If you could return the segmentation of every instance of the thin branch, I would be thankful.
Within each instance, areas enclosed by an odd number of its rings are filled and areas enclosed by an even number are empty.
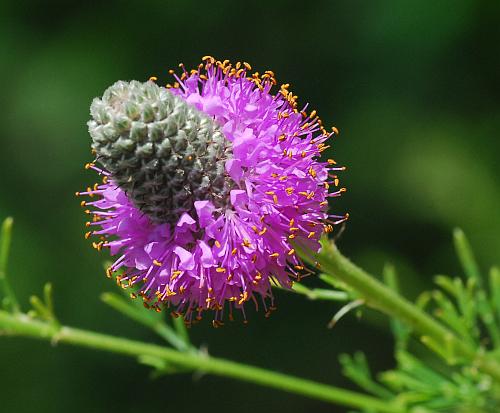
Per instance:
[[[251,366],[213,357],[199,353],[184,352],[152,344],[64,326],[58,327],[46,322],[35,320],[24,314],[13,314],[0,310],[0,333],[35,338],[50,341],[54,343],[63,343],[121,354],[137,358],[141,357],[161,359],[175,366],[204,372],[249,382],[331,403],[382,413],[405,413],[406,409],[397,404],[348,390]]]

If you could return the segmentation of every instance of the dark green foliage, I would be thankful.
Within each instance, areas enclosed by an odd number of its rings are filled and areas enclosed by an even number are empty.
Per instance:
[[[396,401],[413,413],[449,412],[466,413],[497,413],[500,405],[500,386],[489,375],[481,373],[471,361],[455,356],[452,347],[448,348],[437,345],[426,336],[419,338],[434,354],[425,349],[418,343],[410,340],[410,330],[399,322],[392,321],[391,325],[395,341],[395,354],[396,366],[392,369],[378,374],[378,380],[373,379],[363,352],[358,352],[351,356],[344,354],[340,356],[344,374],[365,391],[388,401]],[[485,353],[493,359],[499,359],[500,349],[500,302],[498,294],[500,290],[500,274],[497,268],[492,268],[487,278],[482,275],[475,260],[467,240],[461,230],[455,230],[454,237],[456,251],[463,268],[466,278],[439,275],[434,278],[439,289],[422,293],[416,302],[422,307],[429,308],[435,317],[441,320],[454,334],[477,349],[478,354]],[[393,288],[397,288],[397,279],[393,266],[386,266],[384,273],[386,282]]]

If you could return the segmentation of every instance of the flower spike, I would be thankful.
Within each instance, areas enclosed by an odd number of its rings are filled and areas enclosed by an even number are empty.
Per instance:
[[[251,300],[258,309],[260,296],[267,317],[274,306],[271,286],[275,284],[288,288],[307,270],[295,252],[295,245],[318,252],[320,235],[345,219],[327,214],[328,199],[340,195],[345,189],[329,193],[330,185],[338,186],[338,177],[331,174],[335,160],[319,161],[320,154],[329,147],[326,142],[337,131],[326,132],[315,110],[309,113],[298,107],[297,98],[285,83],[274,95],[271,88],[277,83],[273,71],[250,74],[251,66],[246,62],[234,64],[205,56],[202,64],[189,72],[182,64],[180,76],[171,71],[175,81],[166,87],[158,86],[152,78],[146,82],[117,82],[92,102],[89,129],[96,161],[87,165],[103,177],[104,182],[77,194],[91,196],[91,201],[82,203],[93,218],[87,224],[87,236],[99,237],[93,244],[96,249],[108,248],[117,259],[107,271],[123,288],[135,287],[133,296],[141,297],[146,307],[158,310],[168,306],[176,314],[184,314],[187,323],[198,320],[206,309],[215,311],[214,326],[222,325],[225,311],[233,318],[233,309],[240,309],[246,321],[244,305]]]

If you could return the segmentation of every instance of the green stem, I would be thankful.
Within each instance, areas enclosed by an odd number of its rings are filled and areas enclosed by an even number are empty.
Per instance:
[[[101,296],[102,301],[121,313],[141,324],[153,330],[175,348],[180,351],[196,351],[184,339],[178,336],[176,332],[171,327],[161,320],[157,319],[154,315],[146,311],[139,311],[121,297],[115,294],[109,293],[103,293]]]
[[[9,217],[3,221],[0,231],[0,294],[4,295],[3,301],[3,305],[8,309],[15,312],[19,312],[19,305],[8,280],[7,275],[7,266],[9,253],[10,249],[12,228],[13,224],[13,218]],[[0,304],[2,304],[1,300]]]
[[[13,314],[0,310],[0,332],[7,334],[23,336],[46,340],[56,343],[64,343],[136,357],[144,356],[157,358],[176,365],[194,370],[199,370],[216,375],[228,377],[265,386],[327,402],[373,411],[391,413],[404,413],[406,410],[398,405],[359,393],[284,374],[209,356],[198,353],[182,352],[156,345],[69,327],[57,327],[45,322],[35,320],[24,314]]]
[[[443,348],[451,349],[455,356],[462,357],[472,361],[477,368],[493,377],[496,381],[500,382],[500,364],[485,355],[481,354],[458,338],[448,329],[410,302],[351,262],[350,260],[343,256],[334,244],[330,242],[324,242],[322,252],[311,258],[302,252],[301,256],[312,264],[315,259],[319,263],[323,272],[329,273],[355,290],[365,300],[366,304],[382,312],[403,322],[409,326],[426,341],[433,341]]]

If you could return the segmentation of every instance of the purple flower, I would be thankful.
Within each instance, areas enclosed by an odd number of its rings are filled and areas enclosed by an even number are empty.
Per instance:
[[[249,74],[250,66],[246,63],[233,65],[207,57],[197,69],[177,75],[173,86],[161,87],[152,82],[119,82],[106,91],[102,99],[95,99],[91,109],[93,120],[88,123],[94,150],[103,169],[92,163],[87,166],[104,176],[103,183],[80,193],[97,199],[82,203],[93,209],[87,211],[94,219],[86,224],[93,230],[87,233],[101,238],[93,244],[97,250],[107,246],[117,259],[107,271],[123,287],[135,286],[133,296],[141,296],[146,306],[159,310],[166,305],[176,314],[182,313],[188,323],[200,318],[204,310],[215,310],[214,325],[221,324],[225,311],[232,320],[234,309],[240,310],[246,320],[244,304],[250,300],[268,315],[274,306],[271,288],[273,284],[288,288],[307,271],[294,249],[294,244],[318,252],[320,235],[347,217],[327,214],[328,198],[339,196],[344,188],[329,192],[329,186],[338,186],[335,161],[319,162],[320,153],[327,148],[326,141],[334,132],[326,132],[314,110],[309,115],[297,107],[296,98],[284,84],[275,95],[271,90],[276,83],[273,72]]]

